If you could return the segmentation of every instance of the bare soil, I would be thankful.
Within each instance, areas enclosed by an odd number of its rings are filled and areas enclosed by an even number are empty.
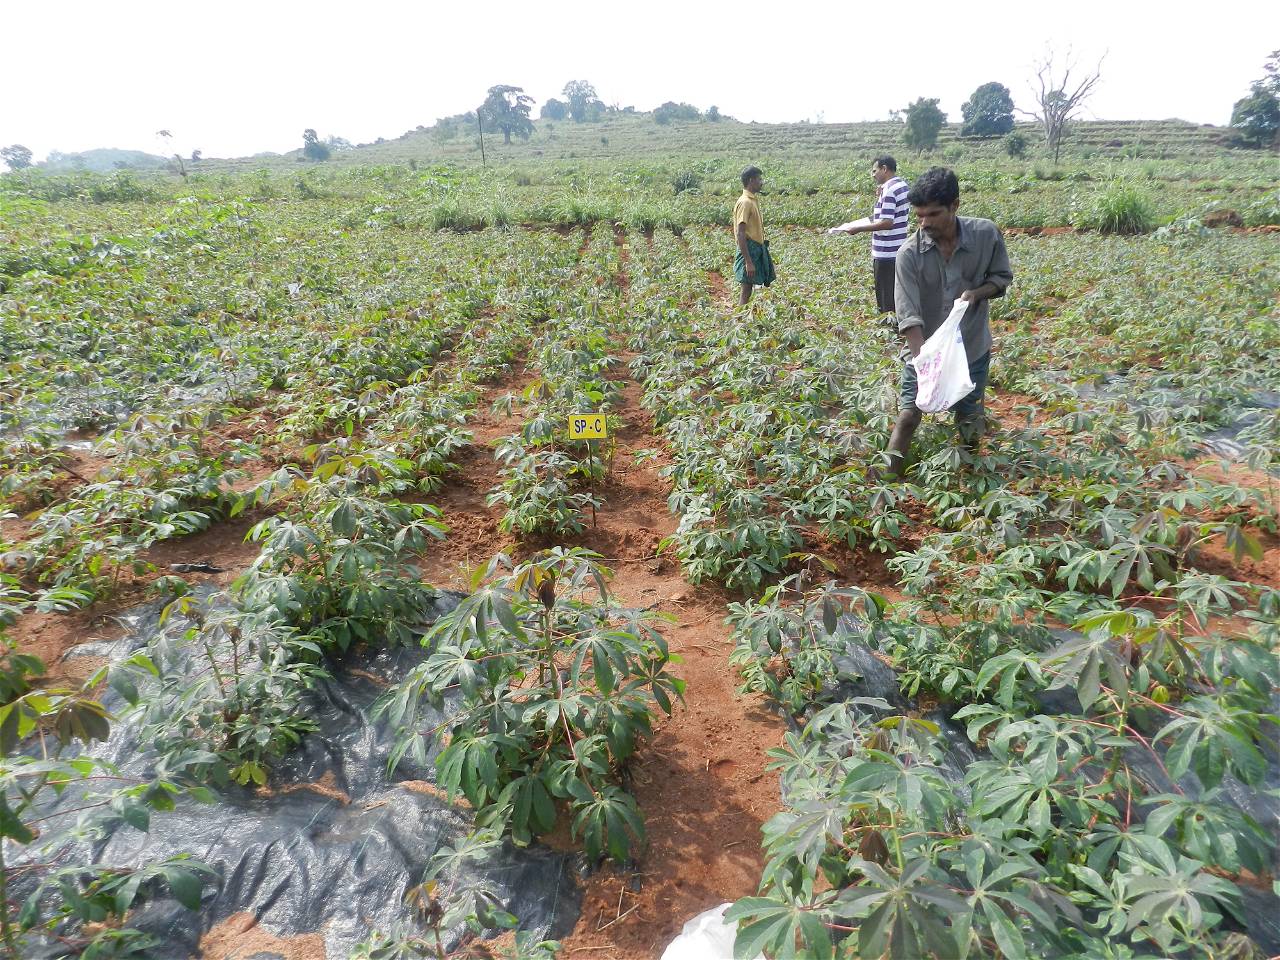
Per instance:
[[[186,537],[162,541],[143,553],[140,559],[156,568],[147,574],[123,574],[115,593],[106,601],[66,613],[32,614],[21,617],[9,633],[23,651],[40,657],[47,667],[47,681],[52,685],[79,684],[104,664],[96,658],[82,657],[64,661],[63,657],[70,648],[83,643],[120,639],[125,629],[118,617],[122,612],[150,598],[149,588],[158,578],[168,575],[180,576],[190,584],[227,588],[258,554],[257,545],[244,542],[249,530],[263,515],[248,511],[239,517],[215,524],[208,529]],[[175,563],[203,563],[222,569],[217,573],[176,573],[169,566]]]
[[[325,960],[324,936],[319,932],[285,938],[278,937],[259,925],[253,913],[236,913],[208,931],[200,940],[200,957],[206,960],[240,960],[257,955],[278,955],[284,960]]]
[[[715,586],[689,584],[675,560],[657,551],[659,542],[675,530],[677,520],[666,507],[670,487],[657,473],[662,461],[635,462],[635,451],[662,446],[640,401],[640,384],[626,379],[610,475],[596,491],[604,503],[593,526],[570,542],[599,552],[614,574],[610,589],[621,602],[674,615],[678,622],[664,630],[672,652],[683,659],[673,670],[687,681],[687,703],[655,723],[653,739],[641,747],[630,767],[632,786],[647,817],[648,843],[632,871],[608,865],[589,878],[579,925],[565,942],[566,956],[656,957],[687,919],[713,905],[754,893],[763,864],[760,827],[780,806],[776,775],[765,772],[765,750],[780,742],[784,725],[756,699],[740,697],[726,661],[732,646],[724,619],[730,595]],[[450,537],[421,560],[426,580],[440,587],[465,589],[469,570],[499,551],[522,557],[540,545],[519,543],[496,528],[502,511],[485,506],[486,495],[498,481],[498,467],[486,445],[519,428],[520,419],[490,412],[484,400],[473,424],[476,445],[461,461],[461,469],[432,500],[444,511]],[[512,383],[492,390],[492,398],[519,387],[528,376],[516,371]]]

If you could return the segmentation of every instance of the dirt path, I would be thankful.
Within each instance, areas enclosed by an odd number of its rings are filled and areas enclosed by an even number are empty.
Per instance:
[[[707,271],[708,282],[713,302],[718,310],[731,312],[738,307],[736,291],[730,291],[727,283],[722,274],[716,270]]]
[[[727,661],[732,645],[724,619],[729,595],[714,586],[690,586],[673,559],[655,554],[659,542],[675,530],[677,521],[667,508],[668,485],[658,474],[663,459],[637,464],[635,451],[662,446],[641,403],[641,385],[628,377],[622,393],[621,428],[609,478],[597,491],[604,503],[594,526],[572,542],[600,552],[615,575],[610,586],[621,602],[673,614],[679,622],[664,630],[672,651],[684,659],[674,670],[687,681],[687,704],[654,724],[654,734],[631,765],[634,790],[648,821],[649,842],[634,872],[609,865],[590,877],[578,926],[565,943],[564,955],[608,959],[656,957],[688,918],[714,905],[755,893],[762,867],[760,825],[780,807],[777,776],[765,773],[766,750],[780,742],[784,725],[758,701],[739,697]],[[485,506],[485,497],[498,478],[497,466],[486,445],[517,428],[520,420],[488,412],[491,400],[529,379],[517,373],[509,383],[494,389],[472,426],[477,441],[445,488],[433,497],[451,528],[448,539],[423,560],[424,578],[440,587],[465,588],[467,570],[500,551],[528,552],[496,528],[501,510]]]

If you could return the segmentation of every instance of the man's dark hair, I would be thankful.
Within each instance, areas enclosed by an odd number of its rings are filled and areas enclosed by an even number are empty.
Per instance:
[[[753,165],[744,169],[741,174],[741,182],[745,188],[751,178],[758,176],[763,176],[762,171],[757,167]]]
[[[892,156],[886,155],[876,157],[873,161],[873,166],[883,167],[891,172],[896,173],[897,166],[896,161]]]
[[[908,200],[913,207],[936,205],[949,206],[959,199],[959,185],[956,176],[952,170],[942,167],[932,167],[916,179],[909,191]]]

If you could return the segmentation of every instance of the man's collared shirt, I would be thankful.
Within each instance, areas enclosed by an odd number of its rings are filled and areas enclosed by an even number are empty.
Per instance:
[[[995,297],[1002,296],[1013,278],[1003,238],[993,221],[979,218],[957,217],[957,244],[950,261],[946,262],[932,239],[922,229],[913,234],[897,253],[895,295],[899,332],[921,325],[926,339],[936,331],[948,315],[955,300],[965,291],[990,283],[996,287]],[[989,301],[984,300],[970,306],[961,323],[961,330],[968,359],[971,363],[989,352],[992,343],[989,319]]]
[[[908,236],[909,188],[905,180],[895,175],[880,186],[871,221],[893,220],[891,229],[872,231],[872,254],[874,259],[894,259],[899,249]]]
[[[739,222],[745,224],[746,235],[749,239],[762,244],[764,239],[763,223],[757,200],[756,195],[748,190],[744,190],[740,198],[736,201],[733,212],[733,229],[736,237]]]

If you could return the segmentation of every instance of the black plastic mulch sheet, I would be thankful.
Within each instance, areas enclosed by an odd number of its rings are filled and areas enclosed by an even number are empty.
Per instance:
[[[863,645],[851,641],[845,656],[837,658],[838,666],[860,679],[840,685],[843,698],[880,698],[890,703],[893,713],[911,711],[939,725],[938,740],[944,752],[938,769],[960,797],[969,799],[969,789],[963,778],[971,765],[985,755],[970,742],[962,724],[951,720],[951,712],[938,708],[923,713],[901,693],[895,672]],[[1230,775],[1224,776],[1220,800],[1246,812],[1274,836],[1280,836],[1280,744],[1272,740],[1267,749],[1268,766],[1265,781],[1257,788],[1245,785]],[[1280,954],[1280,899],[1268,890],[1240,884],[1247,933],[1268,957]],[[1147,795],[1173,792],[1173,784],[1153,758],[1140,748],[1132,751],[1127,762],[1131,772],[1147,786]],[[1056,690],[1041,694],[1041,705],[1046,715],[1078,715],[1080,711],[1074,690]],[[1177,782],[1177,786],[1191,798],[1202,796],[1203,788],[1195,776],[1189,773]],[[850,711],[873,719],[886,714],[859,704],[849,704]],[[1134,805],[1135,822],[1145,819],[1141,807]],[[1280,714],[1280,693],[1274,697],[1272,710]],[[1064,638],[1078,635],[1068,631],[1054,631]],[[1226,929],[1233,929],[1229,917]]]
[[[202,934],[235,914],[250,913],[267,932],[282,938],[319,933],[331,960],[344,960],[373,929],[390,931],[408,922],[410,913],[402,899],[409,888],[421,882],[434,853],[470,832],[471,815],[434,789],[434,769],[416,769],[408,757],[391,776],[385,767],[394,739],[384,724],[372,722],[369,709],[386,687],[426,655],[420,647],[352,653],[340,674],[312,691],[306,709],[321,729],[307,736],[298,751],[275,766],[267,791],[231,788],[212,805],[183,800],[172,813],[153,813],[148,833],[123,826],[106,836],[62,846],[58,859],[66,864],[92,862],[131,867],[185,852],[219,871],[219,879],[206,885],[201,911],[193,913],[170,899],[153,900],[131,914],[128,926],[157,936],[162,943],[148,954],[160,958],[194,957]],[[440,891],[486,883],[527,930],[542,938],[564,936],[576,922],[581,896],[576,882],[581,858],[537,846],[520,850],[507,843],[499,854],[459,875],[441,878]],[[117,642],[81,645],[67,655],[125,659],[158,635],[158,605],[149,605],[126,617],[130,635]],[[115,723],[110,741],[94,745],[93,755],[116,764],[124,775],[143,773],[155,757],[139,739],[135,723]],[[44,814],[73,810],[84,791],[72,786]],[[51,943],[30,954],[33,959],[66,955]],[[457,598],[442,595],[437,602],[441,614],[456,604]],[[71,821],[55,817],[46,827],[47,837]],[[103,700],[115,712],[125,705],[109,692]]]

